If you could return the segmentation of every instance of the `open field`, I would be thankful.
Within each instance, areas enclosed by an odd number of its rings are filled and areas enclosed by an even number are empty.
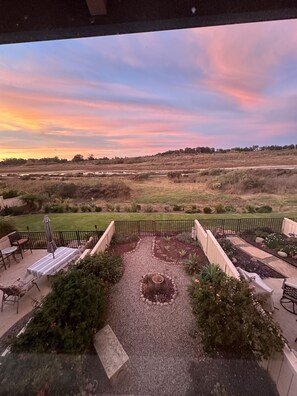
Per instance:
[[[119,212],[168,213],[178,211],[204,212],[204,208],[210,207],[213,213],[251,213],[268,204],[272,209],[272,213],[297,211],[297,150],[280,150],[282,151],[238,152],[206,154],[177,155],[116,159],[100,163],[96,160],[50,165],[32,165],[25,164],[22,168],[14,167],[7,168],[2,166],[2,172],[6,171],[8,175],[0,177],[0,195],[13,189],[20,197],[29,194],[34,195],[35,202],[31,202],[30,212],[55,212],[88,211]],[[249,165],[257,168],[247,169]],[[235,169],[228,169],[229,165]],[[18,172],[25,174],[20,176]],[[123,172],[117,174],[111,172]]]
[[[30,163],[20,166],[1,166],[0,173],[14,173],[19,172],[23,173],[38,172],[58,172],[77,171],[88,172],[103,171],[101,172],[113,171],[158,172],[172,170],[182,170],[188,171],[198,169],[240,167],[263,166],[285,166],[297,165],[297,149],[292,150],[268,151],[237,152],[202,154],[188,154],[164,156],[152,156],[131,158],[117,159],[106,161],[101,161],[95,160],[91,161],[73,162],[49,164],[39,164]]]
[[[72,213],[50,214],[51,222],[54,230],[93,230],[96,224],[99,230],[105,230],[109,223],[113,220],[169,220],[198,219],[237,218],[279,218],[288,217],[297,218],[297,211],[295,212],[269,214],[225,214],[219,215],[193,214],[175,213],[177,214],[153,213]],[[25,231],[27,226],[29,226],[30,231],[43,231],[43,214],[37,214],[33,215],[28,215],[13,217],[11,219],[18,230],[22,230]]]

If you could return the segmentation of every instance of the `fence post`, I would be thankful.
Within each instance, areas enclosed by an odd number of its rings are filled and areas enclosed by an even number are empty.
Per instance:
[[[64,239],[63,232],[61,231],[59,231],[59,234],[60,246],[64,246],[65,242],[64,244]]]
[[[78,244],[79,247],[80,245],[80,232],[78,231],[76,231],[76,237]]]

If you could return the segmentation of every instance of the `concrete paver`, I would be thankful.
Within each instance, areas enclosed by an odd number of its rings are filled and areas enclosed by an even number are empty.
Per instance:
[[[50,284],[46,276],[37,280],[37,283],[41,291],[40,291],[35,287],[31,288],[20,300],[19,307],[19,313],[16,314],[16,304],[4,304],[3,312],[0,311],[0,337],[13,325],[33,309],[35,302],[40,302],[43,297],[47,295],[50,290]],[[27,268],[39,259],[47,254],[47,250],[33,250],[32,253],[28,251],[24,252],[24,258],[22,259],[17,255],[18,262],[11,259],[10,267],[5,271],[3,267],[0,271],[0,284],[9,285],[15,282],[19,277],[22,280],[29,281],[33,278],[29,276],[25,278]],[[2,300],[2,291],[0,294],[0,304]]]

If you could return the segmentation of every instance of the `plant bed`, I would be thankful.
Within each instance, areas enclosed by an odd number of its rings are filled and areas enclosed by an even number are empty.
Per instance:
[[[267,278],[284,278],[284,276],[263,263],[251,257],[240,249],[236,248],[235,252],[232,259],[231,260],[237,268],[238,266],[248,272],[257,273],[262,279]],[[233,261],[233,258],[235,258],[236,262]]]
[[[136,248],[138,243],[140,239],[137,235],[129,235],[119,236],[117,235],[112,238],[112,241],[108,251],[111,252],[121,255],[132,251]]]
[[[141,283],[141,297],[143,301],[155,305],[165,305],[172,304],[177,294],[177,289],[173,279],[168,276],[164,274],[158,273],[151,273],[144,276]]]
[[[156,237],[154,245],[154,256],[161,260],[169,262],[181,262],[187,259],[192,255],[197,255],[202,263],[208,263],[208,260],[198,243],[191,238],[191,234],[187,233],[183,233],[174,236]]]
[[[257,273],[262,279],[271,277],[272,278],[284,278],[284,276],[263,263],[252,257],[243,251],[239,248],[235,247],[229,240],[223,237],[216,238],[223,249],[235,266],[241,268],[246,271],[253,273]]]
[[[297,238],[292,238],[288,237],[283,234],[275,233],[262,232],[258,230],[253,231],[255,232],[241,233],[240,237],[248,243],[276,257],[285,261],[293,266],[297,267]],[[287,258],[282,256],[277,253],[280,251],[287,253]],[[260,236],[263,239],[263,243],[256,242],[256,238]]]

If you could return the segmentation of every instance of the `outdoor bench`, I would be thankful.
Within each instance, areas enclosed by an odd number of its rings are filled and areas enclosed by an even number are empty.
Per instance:
[[[122,375],[126,369],[129,358],[110,326],[106,325],[105,327],[95,334],[94,339],[94,346],[109,380],[114,384],[119,380],[120,375]]]

